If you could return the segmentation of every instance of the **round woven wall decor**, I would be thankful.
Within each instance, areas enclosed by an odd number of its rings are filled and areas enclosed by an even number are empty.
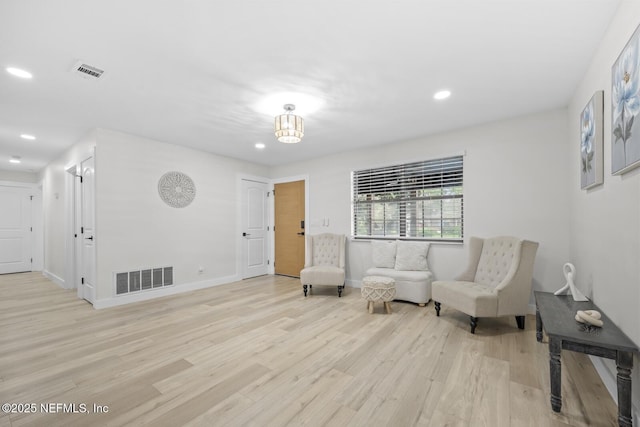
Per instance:
[[[158,191],[161,198],[167,205],[176,208],[183,208],[189,205],[194,200],[196,192],[196,189],[194,184],[190,177],[185,174],[180,172],[172,171],[164,174],[160,179],[158,183]]]

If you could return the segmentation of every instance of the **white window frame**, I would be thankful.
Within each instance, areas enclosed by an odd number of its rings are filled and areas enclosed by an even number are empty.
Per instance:
[[[422,240],[438,242],[463,242],[464,232],[463,155],[359,170],[351,172],[352,196],[352,236],[356,239],[385,239]]]

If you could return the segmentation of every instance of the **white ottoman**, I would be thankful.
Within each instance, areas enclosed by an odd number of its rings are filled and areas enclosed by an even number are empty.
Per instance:
[[[396,294],[395,281],[393,278],[380,276],[367,276],[362,279],[361,290],[361,295],[368,303],[368,312],[373,314],[374,302],[381,301],[384,303],[385,310],[389,315],[391,311],[390,301],[394,299]]]

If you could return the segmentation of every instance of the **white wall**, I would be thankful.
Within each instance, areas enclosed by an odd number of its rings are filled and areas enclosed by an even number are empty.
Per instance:
[[[90,132],[61,156],[43,169],[38,175],[38,181],[42,183],[44,230],[44,273],[61,286],[67,288],[72,288],[74,283],[67,283],[66,277],[66,257],[68,245],[73,244],[70,234],[72,230],[68,229],[67,207],[69,203],[66,185],[66,169],[93,155],[95,144],[95,132]]]
[[[467,152],[464,158],[464,193],[465,241],[471,236],[513,235],[540,242],[534,273],[534,288],[550,291],[557,289],[562,283],[561,265],[569,259],[569,228],[570,218],[567,206],[569,191],[569,169],[567,165],[572,159],[565,147],[568,136],[566,110],[556,110],[404,142],[348,152],[304,162],[273,168],[270,174],[273,178],[303,174],[309,174],[310,192],[309,233],[330,232],[350,234],[350,171],[360,169],[443,157]],[[462,271],[466,265],[467,251],[466,245],[432,245],[429,256],[430,267],[437,278],[444,279],[453,277]],[[370,264],[370,251],[368,242],[349,241],[347,279],[349,284],[357,285]],[[322,218],[329,218],[329,227],[322,227]]]
[[[0,181],[7,181],[29,183],[37,183],[37,174],[35,173],[14,171],[0,170]]]
[[[113,131],[97,130],[96,167],[97,303],[98,307],[113,305],[127,300],[115,295],[113,274],[143,268],[173,266],[175,286],[171,292],[180,291],[180,286],[201,287],[240,279],[240,272],[236,271],[236,248],[239,242],[236,223],[240,219],[237,210],[238,174],[268,176],[267,167]],[[162,201],[158,193],[158,180],[168,171],[181,171],[193,179],[196,189],[196,197],[190,205],[184,208],[171,208]],[[157,290],[137,295],[147,298]],[[204,267],[203,273],[199,275],[198,268]]]
[[[571,237],[570,242],[571,258],[576,267],[578,287],[598,305],[636,344],[640,345],[640,168],[621,176],[611,176],[611,67],[640,22],[640,1],[623,1],[620,6],[587,72],[581,81],[569,105],[569,138],[566,145],[571,157],[570,167]],[[588,191],[580,191],[579,134],[579,115],[596,90],[604,90],[604,184]],[[637,414],[640,409],[640,363],[636,356],[633,383],[634,406]],[[607,361],[611,377],[615,379],[615,363]]]

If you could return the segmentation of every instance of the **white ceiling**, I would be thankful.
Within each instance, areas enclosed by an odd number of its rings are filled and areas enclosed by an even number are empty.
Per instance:
[[[94,127],[107,128],[268,165],[285,164],[341,151],[393,142],[567,105],[620,1],[616,0],[299,0],[189,0],[64,0],[1,0],[0,13],[0,170],[38,171]],[[273,118],[287,102],[297,103],[297,112],[305,118],[305,138],[294,146],[277,142],[273,134]],[[277,101],[271,112],[256,111],[265,98],[285,91],[317,97],[323,104],[316,112],[304,111],[308,106],[291,95]],[[69,70],[79,60],[106,71],[98,81],[85,80]],[[10,65],[33,72],[32,80],[21,80],[3,71]],[[433,101],[432,94],[443,87],[453,91],[447,101]],[[12,154],[23,157],[20,166],[7,163]],[[35,134],[37,141],[25,141],[18,136],[23,133]],[[267,145],[261,152],[253,147],[258,141]]]

